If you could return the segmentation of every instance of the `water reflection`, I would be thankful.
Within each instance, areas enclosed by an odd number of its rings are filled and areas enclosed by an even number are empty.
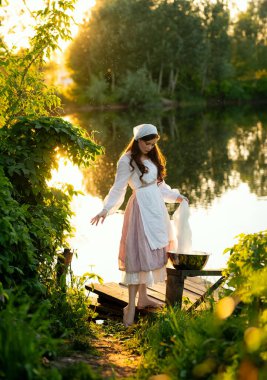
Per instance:
[[[120,281],[120,274],[117,268],[117,255],[122,226],[123,215],[118,213],[107,218],[104,224],[97,227],[91,225],[90,220],[102,207],[102,200],[99,198],[86,193],[83,174],[79,168],[71,163],[68,159],[58,156],[58,169],[52,171],[52,178],[47,185],[59,188],[63,188],[65,183],[71,184],[76,191],[80,191],[81,193],[73,197],[71,208],[74,213],[71,219],[71,224],[74,230],[73,236],[68,239],[68,244],[77,254],[72,261],[72,269],[75,275],[81,275],[88,271],[99,275],[107,281]]]
[[[153,109],[140,113],[121,111],[73,113],[67,116],[73,121],[86,128],[89,132],[96,131],[94,135],[97,141],[103,145],[106,150],[105,155],[98,160],[94,168],[89,170],[85,173],[87,190],[92,194],[101,198],[105,196],[113,182],[118,157],[132,135],[132,126],[144,122],[151,122],[158,126],[161,136],[160,145],[167,158],[167,165],[168,173],[167,182],[173,187],[178,188],[190,198],[191,203],[195,206],[209,206],[216,197],[220,196],[228,189],[233,189],[243,182],[247,183],[252,192],[260,196],[265,196],[267,192],[266,172],[267,156],[267,113],[253,112],[248,110],[232,108],[226,111],[216,109],[209,111],[188,110],[164,111]]]
[[[248,128],[237,128],[235,136],[228,141],[228,154],[233,163],[233,168],[240,173],[240,179],[244,182],[249,183],[252,191],[259,196],[263,196],[267,194],[267,173],[266,169],[267,159],[267,142],[266,123],[265,125],[265,129],[261,121],[257,121],[256,124]]]
[[[105,155],[99,158],[94,166],[85,171],[83,176],[77,168],[60,163],[60,182],[68,182],[71,178],[76,189],[83,189],[85,195],[80,195],[74,198],[72,207],[75,213],[72,223],[76,229],[75,236],[70,241],[70,246],[78,251],[78,257],[73,260],[73,269],[76,274],[81,274],[87,271],[94,271],[103,277],[105,281],[120,281],[120,273],[117,268],[117,257],[123,217],[121,213],[108,217],[103,225],[97,227],[89,225],[90,220],[102,207],[102,200],[112,185],[116,169],[116,163],[120,153],[132,135],[132,126],[144,122],[150,122],[157,125],[161,134],[160,144],[167,158],[168,182],[172,187],[177,187],[190,198],[191,214],[190,221],[193,239],[193,249],[213,252],[206,268],[218,268],[226,266],[227,256],[222,254],[225,248],[233,245],[236,241],[235,236],[241,233],[251,233],[266,229],[267,199],[266,167],[267,161],[267,113],[253,112],[231,109],[226,112],[220,110],[204,111],[172,111],[162,113],[158,110],[150,110],[145,113],[121,112],[73,113],[68,116],[69,120],[84,127],[90,132],[94,132],[95,139],[105,147]],[[170,213],[174,212],[176,206],[169,206]]]
[[[73,258],[72,269],[76,275],[81,275],[88,271],[96,273],[102,277],[106,283],[111,281],[120,282],[121,274],[118,268],[118,251],[124,214],[120,213],[109,216],[103,225],[95,226],[90,225],[90,220],[102,207],[102,200],[87,193],[84,187],[83,177],[79,169],[60,157],[58,171],[54,171],[50,185],[60,187],[62,183],[71,183],[76,190],[81,190],[85,193],[73,197],[72,208],[75,214],[72,218],[71,222],[75,230],[74,236],[69,239],[69,246],[79,254]],[[206,267],[210,269],[225,267],[228,256],[223,254],[224,249],[231,246],[236,242],[235,236],[241,233],[253,233],[264,229],[266,224],[267,206],[267,199],[259,200],[256,195],[251,193],[247,184],[242,184],[234,189],[228,189],[220,198],[216,198],[208,208],[190,206],[190,223],[192,231],[192,250],[200,250],[212,253]]]

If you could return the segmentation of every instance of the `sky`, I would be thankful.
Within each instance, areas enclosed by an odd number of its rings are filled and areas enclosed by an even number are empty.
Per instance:
[[[0,8],[0,17],[2,18],[2,22],[0,26],[0,35],[3,35],[5,40],[9,47],[14,46],[19,48],[22,47],[27,46],[28,37],[32,34],[31,19],[29,12],[27,11],[21,14],[20,10],[22,6],[25,10],[24,2],[26,3],[28,8],[32,11],[40,9],[44,5],[44,0],[22,0],[0,0],[0,4],[5,5],[8,1],[9,5],[8,7],[2,6]],[[73,38],[77,33],[79,24],[82,23],[85,16],[95,4],[96,0],[77,0],[75,7],[75,11],[73,12],[73,16],[76,23],[72,23],[71,28]],[[248,0],[229,0],[229,2],[232,18],[240,11],[244,11],[247,6]],[[61,45],[63,52],[69,42],[63,42]]]
[[[31,27],[30,27],[32,20],[29,12],[27,11],[21,14],[20,9],[25,8],[23,0],[8,0],[9,6],[5,7],[3,5],[0,9],[0,17],[2,18],[2,22],[0,26],[0,35],[3,35],[8,46],[27,47],[28,39],[33,32]],[[75,21],[71,25],[72,36],[74,37],[78,30],[79,24],[81,24],[85,16],[95,4],[95,0],[77,0],[74,11],[72,15]],[[27,6],[30,11],[35,11],[41,9],[44,4],[44,0],[24,0]],[[67,46],[68,42],[63,42],[62,51]],[[0,0],[0,4],[5,5],[7,0]],[[12,33],[12,28],[16,27]]]

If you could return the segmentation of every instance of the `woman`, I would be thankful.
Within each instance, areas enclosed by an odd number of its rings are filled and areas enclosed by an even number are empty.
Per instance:
[[[135,311],[135,299],[138,291],[138,308],[153,307],[161,306],[147,296],[147,286],[166,279],[167,252],[174,243],[171,225],[165,202],[170,203],[182,202],[186,197],[182,196],[177,189],[172,189],[163,181],[166,174],[165,166],[166,161],[157,144],[159,137],[157,129],[153,124],[141,124],[133,128],[134,136],[118,161],[116,177],[113,185],[104,201],[104,209],[92,219],[90,223],[98,225],[99,220],[103,223],[107,215],[116,212],[123,202],[128,184],[132,188],[133,192],[126,207],[119,252],[119,268],[124,273],[122,282],[128,286],[129,302],[123,311],[123,322],[126,328],[134,323]]]

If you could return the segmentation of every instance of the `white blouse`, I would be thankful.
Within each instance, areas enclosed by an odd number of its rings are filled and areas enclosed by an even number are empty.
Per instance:
[[[133,171],[130,162],[131,156],[128,152],[119,159],[117,166],[117,170],[114,183],[104,201],[104,208],[111,214],[117,211],[123,203],[128,184],[135,192],[141,215],[146,236],[147,236],[151,249],[163,248],[168,245],[169,241],[173,238],[173,233],[168,213],[166,208],[165,203],[175,203],[177,198],[180,194],[177,189],[171,189],[164,181],[157,185],[157,167],[150,159],[143,162],[149,171],[142,176],[143,182],[139,178],[141,174],[137,166]]]

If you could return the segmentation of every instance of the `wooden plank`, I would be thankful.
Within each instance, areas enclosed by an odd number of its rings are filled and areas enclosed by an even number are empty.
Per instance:
[[[209,287],[210,288],[213,284],[213,282],[211,282],[205,279],[197,277],[186,277],[184,285],[184,287],[189,289],[196,290],[199,294],[199,291],[201,292],[200,294],[205,293]],[[216,280],[215,282],[216,282],[223,276],[213,276],[218,278]]]
[[[89,285],[85,285],[86,289],[91,291],[99,296],[99,301],[101,304],[101,299],[104,300],[108,300],[113,303],[118,303],[122,305],[126,305],[128,302],[128,288],[125,286],[120,284],[114,283],[108,283],[101,285],[97,283]],[[165,302],[165,294],[162,294],[157,292],[152,289],[148,289],[147,294],[151,297],[156,299],[162,302]]]
[[[161,282],[159,283],[151,285],[153,286],[148,286],[148,289],[152,289],[157,292],[164,295],[165,297],[166,289],[166,284],[165,282]]]
[[[150,297],[154,298],[163,302],[165,302],[165,296],[166,284],[164,284],[159,287],[154,288],[156,287],[154,285],[151,287],[147,287],[147,293]],[[127,289],[128,289],[127,286],[121,283],[119,285]],[[157,290],[161,289],[160,290],[160,291]]]
[[[200,281],[195,281],[194,282],[195,278],[190,277],[185,279],[185,288],[194,292],[198,294],[201,294],[207,290],[207,286],[208,288],[211,284],[207,281],[202,279],[196,279],[199,280]],[[148,289],[152,289],[160,293],[165,295],[166,291],[166,283],[164,282],[160,282],[162,283],[154,284],[152,286],[148,286]]]
[[[209,285],[206,285],[206,286],[202,283],[197,284],[197,283],[191,281],[186,278],[184,282],[184,289],[186,289],[195,293],[201,295],[206,291]]]
[[[173,275],[179,275],[179,273],[181,273],[185,276],[184,277],[190,276],[194,277],[205,276],[222,276],[222,273],[223,269],[210,269],[196,270],[188,269],[178,270],[173,268],[167,267],[167,272],[171,273]]]
[[[187,297],[189,298],[191,302],[195,302],[202,294],[206,292],[207,288],[203,286],[203,291],[199,290],[196,286],[191,286],[185,283],[183,294],[183,296]],[[148,289],[152,289],[155,290],[160,293],[163,294],[163,298],[165,302],[166,290],[166,283],[161,283],[159,284],[155,284],[151,287],[148,287]]]
[[[188,309],[189,312],[196,309],[202,302],[222,284],[225,278],[223,276],[221,277],[220,277],[218,281],[211,286],[194,304]]]
[[[148,296],[149,296],[156,299],[157,300],[162,301],[160,302],[165,302],[165,294],[163,294],[153,290],[154,289],[147,289],[147,292]]]
[[[191,277],[185,279],[184,289],[192,292],[192,293],[201,295],[205,292],[206,292],[208,287],[213,284],[209,282],[200,278],[199,279],[197,278]],[[147,288],[157,291],[162,294],[166,295],[166,284],[167,283],[163,282],[161,283],[155,284]],[[197,279],[197,281],[194,280]]]
[[[176,269],[169,267],[167,267],[167,272],[169,272],[169,275],[179,276],[183,275],[185,279],[184,283],[184,287],[195,292],[200,295],[201,295],[208,290],[207,289],[213,284],[211,282],[207,280],[196,276],[210,276],[221,277],[222,270],[220,269],[197,270],[183,270],[177,271]]]
[[[113,303],[119,303],[125,305],[128,303],[128,293],[127,288],[115,283],[111,283],[101,284],[96,283],[94,284],[85,285],[86,289],[91,291],[99,296],[99,303],[101,298],[108,300]]]
[[[191,303],[195,303],[199,298],[199,297],[200,296],[193,293],[189,292],[185,290],[184,289],[183,296],[184,297],[188,297],[188,298]]]
[[[91,284],[85,285],[86,289],[91,291],[99,296],[98,301],[101,304],[105,304],[110,303],[111,310],[117,305],[123,307],[127,305],[128,301],[128,292],[127,287],[121,284],[114,283],[110,283],[102,284],[94,283],[96,284]],[[151,297],[155,298],[155,299],[165,303],[165,293],[160,293],[152,289],[148,289],[147,294]],[[199,298],[199,294],[197,294],[189,290],[184,289],[183,296],[188,298],[193,303]],[[164,286],[159,289],[164,290]]]

